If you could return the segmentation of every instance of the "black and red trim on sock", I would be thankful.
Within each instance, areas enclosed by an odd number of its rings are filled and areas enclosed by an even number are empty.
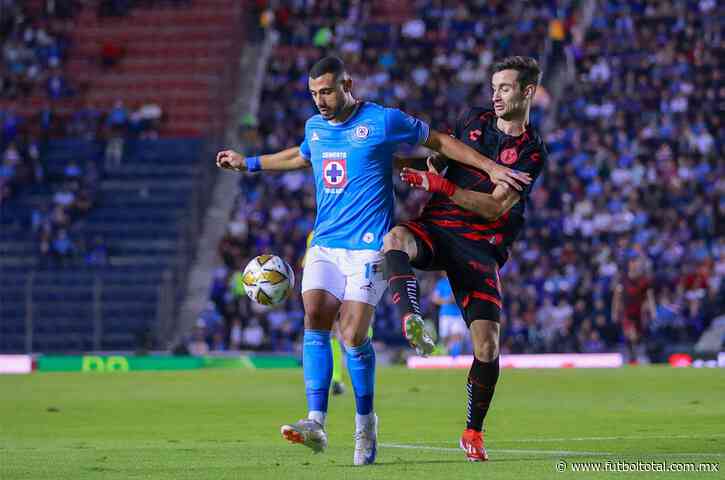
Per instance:
[[[421,315],[419,299],[419,286],[415,275],[411,266],[409,255],[405,252],[400,250],[389,250],[384,254],[385,262],[385,273],[392,296],[393,303],[396,304],[402,319],[411,314]]]
[[[491,403],[500,371],[499,364],[499,356],[490,362],[481,362],[475,356],[469,373],[467,385],[468,402],[467,419],[467,429],[472,429],[478,431],[482,431],[483,427],[483,423]]]

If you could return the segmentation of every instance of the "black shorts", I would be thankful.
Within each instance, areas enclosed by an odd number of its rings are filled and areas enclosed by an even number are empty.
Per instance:
[[[446,229],[421,219],[417,219],[400,224],[413,234],[417,245],[417,258],[411,263],[414,268],[429,271],[445,271],[449,279],[455,299],[468,326],[475,320],[488,320],[500,323],[502,301],[501,284],[499,274],[499,264],[493,254],[480,242],[474,242],[461,237]]]

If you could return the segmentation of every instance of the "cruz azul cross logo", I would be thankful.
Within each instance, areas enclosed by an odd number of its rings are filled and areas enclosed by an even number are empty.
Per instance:
[[[346,152],[323,152],[323,177],[325,193],[341,193],[347,183],[347,179]]]

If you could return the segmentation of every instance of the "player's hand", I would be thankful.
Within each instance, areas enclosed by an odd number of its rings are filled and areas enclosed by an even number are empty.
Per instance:
[[[232,150],[225,150],[217,153],[216,159],[216,163],[217,167],[230,170],[238,171],[242,171],[246,170],[246,165],[244,159],[242,155]]]
[[[512,169],[501,165],[496,164],[487,172],[491,180],[495,184],[506,184],[518,191],[522,191],[526,185],[530,184],[532,180],[530,175],[528,173]]]
[[[451,197],[454,193],[457,187],[452,183],[440,175],[434,165],[433,161],[430,157],[427,159],[428,171],[423,171],[407,168],[403,168],[400,173],[400,177],[403,182],[414,188],[422,189],[429,192],[442,194]]]
[[[400,173],[400,178],[402,182],[407,184],[411,187],[429,191],[430,185],[428,177],[426,172],[419,170],[404,167]]]

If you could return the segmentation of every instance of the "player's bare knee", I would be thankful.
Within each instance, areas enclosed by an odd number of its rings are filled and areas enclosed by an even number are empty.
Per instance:
[[[499,355],[499,337],[500,327],[498,323],[492,321],[482,320],[475,320],[471,326],[471,330],[475,357],[482,362],[490,362],[496,359]]]
[[[345,345],[355,347],[359,346],[363,344],[367,338],[368,334],[368,328],[363,329],[357,328],[354,324],[349,324],[342,327],[341,330],[342,339]]]
[[[474,344],[474,354],[477,359],[481,362],[490,362],[496,359],[499,355],[499,349],[498,340],[494,338],[489,338]]]
[[[321,305],[308,305],[306,308],[304,320],[304,325],[306,329],[325,330],[330,330],[333,322],[331,318],[331,314]]]
[[[406,252],[412,258],[416,252],[411,251],[414,244],[412,237],[406,228],[398,226],[393,228],[391,231],[386,234],[383,240],[383,248],[384,252],[392,250],[398,250]]]
[[[384,236],[383,241],[383,248],[384,252],[392,250],[402,250],[402,239],[399,233],[399,228],[395,227]]]

